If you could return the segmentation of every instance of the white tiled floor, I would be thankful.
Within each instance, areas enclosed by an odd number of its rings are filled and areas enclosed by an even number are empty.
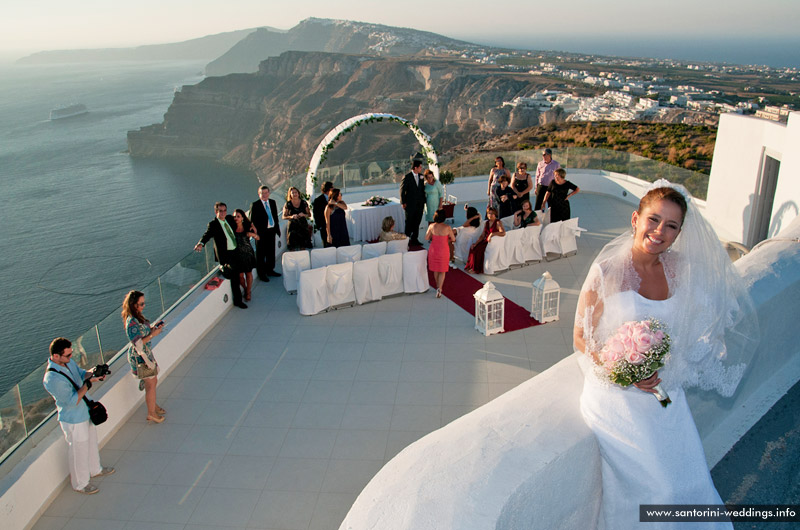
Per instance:
[[[595,254],[610,238],[628,228],[632,208],[619,200],[583,193],[572,199],[573,213],[588,230],[580,239],[578,256],[527,266],[490,278],[505,295],[523,307],[530,307],[530,283],[548,269],[562,286],[560,321],[486,339],[473,329],[474,318],[447,299],[436,299],[433,292],[399,297],[310,317],[299,316],[295,297],[284,292],[280,281],[257,283],[249,310],[233,309],[158,386],[158,400],[169,412],[162,425],[147,425],[143,408],[102,449],[103,462],[117,467],[117,474],[97,480],[101,492],[85,497],[66,487],[37,522],[34,529],[232,529],[335,530],[360,491],[383,464],[412,442],[485,403],[551,366],[572,352],[572,320],[581,283]]]

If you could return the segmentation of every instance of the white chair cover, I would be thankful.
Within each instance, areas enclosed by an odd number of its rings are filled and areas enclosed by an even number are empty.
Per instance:
[[[326,281],[327,272],[325,267],[321,268],[304,270],[300,274],[297,292],[297,303],[299,310],[302,315],[314,315],[325,310],[330,306],[328,296],[328,287]]]
[[[551,210],[549,209],[544,213],[543,214],[541,210],[536,210],[537,217],[542,225],[542,226],[546,225],[550,223],[550,214]]]
[[[508,269],[508,265],[506,253],[506,242],[507,236],[501,237],[492,237],[485,250],[484,263],[484,273],[492,275]]]
[[[337,263],[337,248],[333,247],[328,248],[314,249],[310,250],[311,268],[314,269],[324,267],[329,265],[333,265]]]
[[[454,248],[455,258],[463,262],[466,262],[468,258],[471,245],[480,237],[483,226],[478,227],[468,227],[458,228]]]
[[[409,252],[402,255],[403,263],[403,284],[405,293],[417,293],[426,292],[429,287],[427,263],[428,250]]]
[[[529,226],[522,230],[523,234],[523,251],[526,264],[527,263],[541,261],[543,257],[540,238],[542,227],[540,226]]]
[[[388,254],[378,257],[378,269],[380,281],[383,285],[382,294],[383,297],[402,293],[404,292],[403,275],[403,254],[399,253]]]
[[[361,259],[364,260],[374,258],[386,254],[387,244],[385,241],[375,243],[367,244],[362,245],[362,255]]]
[[[283,285],[287,292],[297,292],[299,276],[302,271],[311,268],[310,256],[307,250],[291,252],[284,252],[281,257]]]
[[[561,227],[560,250],[562,256],[566,257],[577,253],[577,245],[576,238],[580,237],[580,233],[586,230],[578,226],[578,218],[572,218],[563,222]]]
[[[361,245],[350,245],[337,248],[337,263],[355,262],[362,259],[362,249]]]
[[[561,229],[562,221],[558,221],[547,225],[542,229],[541,240],[545,259],[549,261],[557,259],[561,257]]]
[[[355,302],[355,296],[353,280],[353,262],[347,262],[345,263],[337,264],[326,267],[326,280],[328,291],[328,302],[330,307],[346,304],[351,304]]]
[[[379,275],[379,259],[376,257],[370,259],[358,261],[353,263],[353,283],[356,301],[359,305],[367,302],[379,300],[382,298],[383,287]]]
[[[398,240],[394,240],[387,242],[387,247],[386,254],[400,253],[404,253],[408,252],[409,238]]]
[[[509,231],[514,229],[514,216],[512,215],[500,219],[506,231]]]
[[[505,238],[505,256],[509,267],[514,266],[520,266],[525,264],[526,262],[524,250],[524,230],[518,230],[507,231]]]
[[[322,239],[322,235],[320,231],[315,230],[312,237],[312,243],[314,248],[324,248],[324,244]]]

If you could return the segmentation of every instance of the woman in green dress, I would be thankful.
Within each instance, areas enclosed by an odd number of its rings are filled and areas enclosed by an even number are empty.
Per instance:
[[[444,198],[444,189],[442,183],[436,179],[432,171],[429,169],[424,172],[425,183],[426,207],[426,218],[429,224],[433,222],[434,215],[439,208],[441,208]]]

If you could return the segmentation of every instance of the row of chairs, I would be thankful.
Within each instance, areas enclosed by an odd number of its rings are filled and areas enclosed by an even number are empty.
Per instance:
[[[502,219],[507,232],[504,237],[492,238],[486,249],[484,261],[484,273],[491,275],[516,267],[545,260],[550,261],[577,253],[577,244],[576,239],[584,229],[578,226],[578,218],[548,224],[544,226],[529,226],[523,229],[513,229],[513,218]],[[458,230],[454,251],[456,258],[464,262],[468,259],[470,247],[480,237],[483,227],[462,228]]]
[[[304,315],[314,315],[328,309],[380,300],[384,297],[404,293],[408,294],[425,292],[429,288],[427,268],[427,251],[401,252],[382,255],[366,259],[333,264],[317,268],[300,269],[297,282],[297,303],[300,313]]]
[[[283,276],[283,283],[287,292],[296,292],[300,273],[308,269],[315,269],[331,265],[364,260],[380,256],[385,254],[408,253],[408,238],[401,240],[360,245],[352,245],[340,247],[318,248],[292,252],[284,252],[281,257]]]

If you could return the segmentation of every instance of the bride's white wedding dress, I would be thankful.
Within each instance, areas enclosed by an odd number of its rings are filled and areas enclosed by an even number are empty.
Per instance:
[[[581,362],[586,376],[581,401],[581,411],[586,422],[597,438],[602,456],[602,511],[598,528],[617,530],[632,528],[662,529],[675,528],[732,529],[731,523],[639,523],[639,504],[722,504],[711,478],[700,439],[682,387],[670,383],[669,366],[659,372],[663,388],[668,392],[673,404],[664,409],[654,396],[631,386],[626,388],[600,381],[594,373],[589,356],[582,356]],[[609,336],[625,321],[642,320],[652,317],[662,321],[669,331],[671,321],[681,310],[672,298],[661,301],[647,299],[632,290],[617,293],[605,299],[603,313],[595,331],[601,336]]]

